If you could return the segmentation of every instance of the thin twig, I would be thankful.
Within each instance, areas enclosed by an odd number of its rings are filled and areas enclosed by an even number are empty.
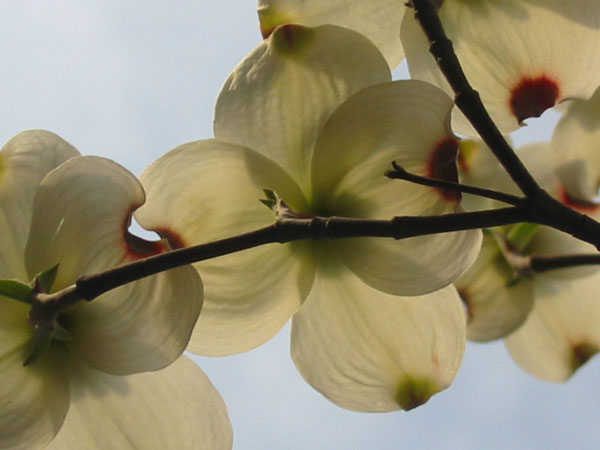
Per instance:
[[[413,183],[442,189],[446,189],[455,191],[479,196],[495,200],[515,206],[523,205],[524,198],[501,192],[462,184],[443,180],[424,177],[410,173],[396,163],[392,162],[393,169],[386,172],[385,176],[391,179],[399,179],[409,181]]]
[[[438,15],[438,8],[432,0],[412,0],[412,5],[415,11],[415,17],[423,29],[430,43],[430,51],[435,58],[440,69],[455,93],[455,103],[464,114],[524,194],[530,197],[535,196],[540,189],[538,184],[525,167],[490,117],[480,98],[479,94],[469,83],[454,51],[452,42],[447,36]]]
[[[461,110],[527,198],[533,222],[543,224],[563,231],[600,249],[600,224],[591,218],[572,209],[556,200],[539,186],[507,142],[489,115],[478,94],[469,83],[454,51],[452,43],[445,33],[438,14],[437,2],[430,0],[411,0],[411,4],[415,11],[415,17],[423,29],[430,43],[430,49],[446,79],[455,93],[455,103]]]

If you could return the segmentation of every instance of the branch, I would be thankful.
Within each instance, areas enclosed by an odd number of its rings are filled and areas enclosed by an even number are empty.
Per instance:
[[[413,183],[443,189],[447,189],[492,199],[515,206],[523,204],[524,199],[513,195],[500,192],[443,180],[424,177],[410,173],[393,161],[392,163],[393,169],[386,172],[385,176],[391,179],[399,179],[409,181]]]
[[[544,272],[552,270],[587,265],[595,265],[600,264],[600,255],[596,254],[582,254],[578,255],[548,256],[545,255],[541,256],[531,256],[529,267],[536,272]]]
[[[423,29],[430,43],[430,50],[455,94],[455,103],[464,114],[524,194],[530,197],[536,196],[540,188],[537,183],[519,159],[491,118],[480,99],[479,93],[472,88],[465,75],[454,51],[451,40],[447,37],[440,20],[435,2],[431,0],[412,0],[412,5],[415,11],[415,17]]]
[[[382,237],[398,239],[462,230],[485,228],[517,223],[531,220],[527,207],[522,206],[494,210],[421,217],[396,217],[390,220],[378,220],[337,217],[289,218],[280,219],[273,225],[237,236],[213,242],[180,249],[147,258],[100,273],[79,278],[76,283],[78,295],[83,299],[91,300],[110,290],[130,282],[177,267],[237,252],[266,244],[291,242],[303,239],[336,239],[352,237]]]
[[[552,197],[540,187],[519,159],[496,126],[481,101],[479,94],[472,88],[465,75],[454,51],[452,43],[445,33],[438,14],[437,2],[432,0],[411,0],[411,4],[415,11],[415,17],[423,29],[430,43],[430,50],[455,94],[455,102],[527,198],[530,205],[531,221],[561,230],[600,249],[600,224],[591,218],[564,205]]]

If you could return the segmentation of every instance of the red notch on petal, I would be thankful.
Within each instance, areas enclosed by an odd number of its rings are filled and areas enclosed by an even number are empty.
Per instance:
[[[167,251],[162,241],[148,241],[132,234],[125,230],[124,239],[127,250],[128,259],[133,260],[137,260],[152,256]]]
[[[180,236],[173,232],[166,229],[156,229],[155,232],[160,235],[162,239],[158,241],[148,241],[132,234],[128,231],[124,231],[124,240],[127,251],[127,260],[138,260],[162,253],[167,251],[185,247],[184,243]]]
[[[534,78],[525,77],[512,89],[511,93],[510,104],[512,112],[519,122],[531,117],[540,117],[545,110],[554,106],[559,98],[559,88],[557,83],[553,80],[546,76]]]
[[[438,179],[451,182],[458,182],[457,159],[459,144],[459,140],[452,138],[447,138],[437,143],[427,164],[427,175],[429,178]],[[451,202],[458,202],[461,198],[461,193],[455,190],[449,189],[437,189],[444,199]]]
[[[186,247],[186,245],[182,237],[173,231],[165,228],[158,228],[153,230],[163,239],[167,241],[171,250],[174,250]]]
[[[595,345],[584,342],[577,344],[572,346],[571,351],[571,359],[570,363],[573,371],[575,371],[585,364],[586,362],[599,352],[598,348]]]
[[[560,201],[564,204],[576,210],[581,213],[586,214],[591,214],[598,211],[600,207],[600,205],[595,203],[584,200],[577,199],[568,194],[564,188],[561,188],[560,195]]]

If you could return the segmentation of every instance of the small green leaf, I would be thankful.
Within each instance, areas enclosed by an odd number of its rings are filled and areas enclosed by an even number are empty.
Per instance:
[[[525,223],[520,223],[512,227],[508,233],[507,237],[508,241],[520,251],[523,251],[524,249],[529,243],[535,234],[539,226],[539,224],[523,222]]]
[[[15,280],[0,280],[0,296],[2,296],[23,302],[29,304],[31,304],[33,300],[33,291],[32,287],[19,281]]]
[[[51,268],[37,274],[34,279],[34,284],[40,292],[46,293],[50,293],[53,284],[56,278],[57,273],[59,264],[57,264]]]
[[[266,197],[265,199],[260,199],[260,202],[267,206],[269,209],[274,210],[276,209],[279,199],[279,198],[275,191],[267,189],[263,189],[263,191]]]
[[[49,348],[51,341],[51,331],[47,327],[41,326],[36,326],[34,335],[32,348],[29,355],[22,365],[27,366],[31,364],[41,357],[47,350]]]

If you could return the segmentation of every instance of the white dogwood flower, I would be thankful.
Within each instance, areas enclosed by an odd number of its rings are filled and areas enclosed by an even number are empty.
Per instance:
[[[411,172],[447,179],[456,178],[455,158],[458,142],[448,127],[452,100],[437,88],[419,81],[390,82],[390,71],[383,57],[370,41],[354,31],[330,25],[312,28],[288,24],[278,28],[232,72],[216,103],[215,139],[181,145],[158,160],[141,176],[149,201],[135,213],[137,220],[145,227],[170,229],[184,245],[207,242],[257,229],[274,223],[273,213],[260,202],[265,188],[276,192],[297,215],[304,217],[315,215],[389,219],[397,215],[440,214],[457,210],[459,195],[383,177],[393,159]],[[448,284],[468,267],[478,252],[482,237],[477,230],[392,241],[373,237],[265,246],[195,264],[205,282],[205,306],[189,348],[199,354],[220,355],[246,351],[267,341],[292,317],[292,357],[305,379],[335,403],[352,410],[377,411],[414,408],[451,383],[461,362],[464,346],[464,316],[457,292]]]
[[[504,134],[517,129],[526,118],[540,116],[545,110],[566,99],[590,97],[600,82],[600,12],[596,0],[547,0],[542,2],[530,0],[484,0],[478,1],[444,0],[439,9],[440,19],[448,36],[452,41],[458,58],[469,81],[479,93],[492,118]],[[450,93],[451,89],[438,68],[435,60],[428,51],[429,43],[412,13],[407,11],[402,24],[401,37],[411,76],[433,83]],[[473,136],[475,132],[459,110],[453,114],[453,127],[456,132]]]
[[[183,267],[114,289],[90,302],[81,301],[60,312],[47,323],[34,311],[43,311],[43,303],[37,300],[23,301],[0,297],[0,372],[2,376],[0,392],[0,448],[42,448],[52,441],[53,448],[174,448],[230,448],[231,430],[225,407],[220,397],[201,370],[182,355],[202,306],[202,282],[192,267]],[[71,285],[83,274],[93,274],[164,250],[164,243],[143,241],[127,231],[133,211],[144,202],[144,191],[135,177],[116,163],[97,157],[80,157],[72,146],[54,134],[42,131],[20,133],[0,151],[0,207],[2,212],[0,226],[0,277],[27,282],[41,272],[58,265],[56,276],[51,286],[53,292]],[[43,346],[37,339],[46,331],[51,333]]]

